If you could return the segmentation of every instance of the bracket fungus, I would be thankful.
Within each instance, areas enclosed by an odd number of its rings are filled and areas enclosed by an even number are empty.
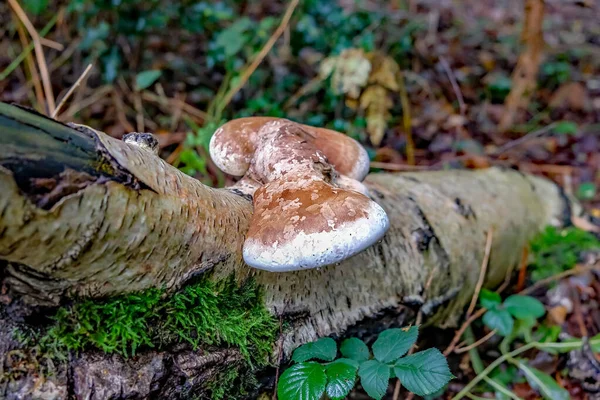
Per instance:
[[[243,176],[232,188],[244,194],[253,196],[254,212],[243,248],[243,259],[252,267],[279,272],[315,268],[339,262],[362,251],[382,238],[389,226],[389,220],[384,210],[368,196],[368,190],[361,182],[369,171],[369,159],[367,153],[358,142],[336,131],[303,125],[284,119],[261,117],[250,117],[230,121],[216,131],[210,142],[210,154],[216,165],[226,173],[236,176]]]

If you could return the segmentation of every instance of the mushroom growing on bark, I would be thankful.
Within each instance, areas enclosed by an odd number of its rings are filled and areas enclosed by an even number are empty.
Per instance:
[[[361,182],[368,172],[369,162],[368,155],[358,142],[338,132],[299,124],[283,119],[260,117],[231,120],[216,131],[210,143],[210,154],[215,164],[225,172],[235,176],[243,176],[233,188],[247,195],[253,196],[254,213],[243,248],[243,258],[250,266],[271,271],[287,271],[314,268],[336,263],[358,253],[380,240],[390,225],[384,209],[368,197],[368,192]]]

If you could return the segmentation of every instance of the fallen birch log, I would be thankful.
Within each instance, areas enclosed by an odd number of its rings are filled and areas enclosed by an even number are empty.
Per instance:
[[[389,229],[380,241],[345,261],[320,268],[288,272],[272,272],[249,267],[243,262],[242,248],[252,215],[252,204],[248,197],[230,190],[210,188],[177,170],[144,148],[120,141],[86,127],[70,127],[23,109],[0,103],[0,258],[6,303],[19,302],[29,307],[56,306],[72,298],[102,298],[155,288],[177,291],[191,278],[203,274],[217,281],[232,275],[240,282],[251,276],[263,289],[265,306],[276,316],[291,322],[282,347],[285,355],[298,345],[325,336],[341,337],[379,319],[385,313],[397,315],[396,324],[408,323],[415,309],[421,309],[428,323],[443,327],[455,327],[474,290],[484,254],[487,231],[493,230],[492,248],[485,283],[488,288],[498,284],[519,262],[524,247],[545,225],[567,225],[574,206],[557,186],[548,180],[507,169],[494,168],[476,171],[440,171],[394,174],[370,174],[363,182],[372,198],[389,217]],[[167,375],[168,355],[150,349],[134,361],[125,361],[115,356],[84,354],[71,360],[70,369],[81,374],[52,383],[58,393],[75,393],[77,398],[96,398],[84,387],[92,378],[97,392],[110,381],[91,377],[99,362],[106,369],[151,371],[145,389],[135,388],[133,398],[145,398],[152,393],[163,393],[164,398],[175,398],[161,389],[173,383],[165,376],[152,380],[157,368]],[[200,376],[236,357],[223,348],[211,362],[199,363],[191,374]],[[424,288],[430,274],[434,279],[424,295]],[[121,389],[132,385],[121,382]],[[196,388],[206,383],[195,381]]]

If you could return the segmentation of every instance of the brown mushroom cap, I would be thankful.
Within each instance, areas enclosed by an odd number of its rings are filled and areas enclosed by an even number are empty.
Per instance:
[[[285,271],[314,268],[339,262],[358,253],[381,239],[390,225],[385,211],[376,203],[358,192],[336,188],[313,176],[283,178],[269,183],[257,190],[254,197],[254,213],[243,249],[244,260],[252,267],[274,271]]]
[[[266,124],[275,122],[286,123],[292,122],[283,118],[265,117],[248,117],[233,120],[226,123],[215,132],[210,143],[210,155],[217,166],[229,175],[242,176],[247,171],[256,148],[259,132]],[[367,175],[369,168],[369,158],[365,149],[355,140],[337,131],[305,125],[296,124],[309,134],[307,140],[323,153],[339,173],[360,181]]]
[[[217,139],[211,142],[211,155],[220,154],[215,160],[220,167],[231,174],[236,171],[245,175],[234,187],[245,194],[253,194],[254,212],[243,248],[244,260],[252,267],[274,271],[286,271],[318,267],[338,262],[363,250],[381,238],[388,228],[389,222],[385,211],[376,203],[366,196],[367,190],[361,183],[351,177],[339,175],[322,148],[332,150],[335,146],[326,146],[331,142],[338,141],[341,145],[336,144],[338,150],[347,142],[350,149],[357,143],[341,134],[317,133],[316,128],[308,127],[283,119],[246,118],[230,122],[227,127],[216,132]],[[359,176],[364,172],[354,166],[340,164],[351,174]],[[242,141],[234,141],[235,126],[238,130],[238,136]],[[368,159],[365,152],[364,159],[368,169]],[[235,152],[235,158],[231,158],[231,151]]]

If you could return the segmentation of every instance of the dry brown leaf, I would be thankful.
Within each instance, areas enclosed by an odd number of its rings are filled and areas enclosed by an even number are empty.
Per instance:
[[[371,142],[375,146],[379,146],[383,138],[387,126],[387,122],[391,115],[389,111],[393,104],[388,95],[388,91],[382,86],[376,85],[367,87],[360,98],[360,107],[366,111],[367,127]]]
[[[380,85],[391,91],[396,92],[399,90],[398,80],[397,80],[400,70],[399,66],[394,59],[380,52],[374,52],[368,54],[371,61],[372,68],[368,83]]]
[[[321,64],[319,74],[322,79],[324,79],[331,75],[331,85],[332,91],[336,94],[344,94],[348,97],[355,99],[359,97],[362,89],[367,84],[371,70],[371,64],[366,55],[362,49],[345,49],[339,56],[326,58]]]

